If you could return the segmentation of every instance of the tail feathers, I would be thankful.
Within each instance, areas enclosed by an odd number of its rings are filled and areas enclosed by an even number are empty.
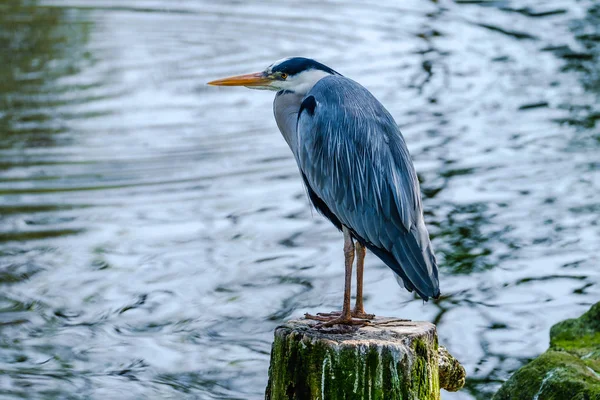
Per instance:
[[[394,242],[394,246],[392,252],[406,275],[422,298],[421,292],[427,297],[431,297],[436,298],[440,295],[436,261],[431,250],[431,246],[428,239],[424,245],[427,246],[423,249],[412,232],[408,232]]]
[[[437,263],[429,242],[423,252],[421,247],[414,236],[409,232],[402,237],[395,241],[393,251],[389,251],[367,243],[367,247],[397,274],[402,280],[407,290],[412,291],[416,291],[418,295],[426,301],[431,297],[436,298],[440,297]]]
[[[441,294],[439,287],[439,282],[438,269],[437,260],[434,253],[430,242],[428,246],[426,247],[425,254],[432,268],[432,274],[431,278],[434,284],[435,292],[432,296],[435,299],[439,298]]]

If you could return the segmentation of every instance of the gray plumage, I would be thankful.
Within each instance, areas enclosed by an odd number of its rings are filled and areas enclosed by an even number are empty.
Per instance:
[[[340,229],[342,224],[350,229],[354,237],[374,253],[400,277],[408,290],[414,290],[424,299],[439,297],[438,268],[423,218],[419,185],[414,167],[403,137],[393,118],[378,100],[360,84],[335,73],[319,80],[305,96],[281,90],[274,100],[274,112],[279,129],[293,152],[313,205]]]

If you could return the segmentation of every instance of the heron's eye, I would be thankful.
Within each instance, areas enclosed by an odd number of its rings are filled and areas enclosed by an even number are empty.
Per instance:
[[[287,73],[281,73],[280,77],[284,80],[287,79],[288,75]]]

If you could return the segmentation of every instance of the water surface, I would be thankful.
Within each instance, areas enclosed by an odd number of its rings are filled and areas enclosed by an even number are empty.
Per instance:
[[[466,367],[469,377],[465,390],[455,394],[443,393],[443,399],[487,399],[510,373],[547,348],[549,328],[559,320],[578,315],[599,299],[600,187],[600,7],[592,1],[466,1],[278,2],[120,0],[9,0],[0,7],[0,399],[119,398],[259,399],[263,397],[273,328],[289,318],[340,307],[343,281],[342,236],[310,207],[290,153],[271,116],[272,93],[233,88],[208,88],[204,82],[224,76],[258,70],[287,55],[314,57],[366,86],[384,103],[402,127],[421,179],[427,220],[440,263],[443,298],[426,304],[397,286],[389,269],[371,255],[367,260],[365,297],[368,312],[436,322],[441,340]]]

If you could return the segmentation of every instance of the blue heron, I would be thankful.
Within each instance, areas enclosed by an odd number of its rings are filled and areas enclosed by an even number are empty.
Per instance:
[[[319,320],[324,327],[337,324],[356,325],[366,324],[374,316],[365,312],[363,302],[363,273],[366,248],[377,256],[396,274],[397,281],[410,291],[415,291],[424,301],[440,296],[437,263],[424,221],[418,178],[404,139],[392,116],[376,98],[364,87],[323,64],[309,58],[293,57],[275,62],[264,71],[212,81],[208,85],[227,86],[245,86],[249,88],[277,91],[273,106],[276,123],[294,156],[313,206],[344,234],[345,286],[342,312],[306,314],[307,318]],[[351,279],[355,253],[357,257],[357,290],[355,307],[351,309]]]

